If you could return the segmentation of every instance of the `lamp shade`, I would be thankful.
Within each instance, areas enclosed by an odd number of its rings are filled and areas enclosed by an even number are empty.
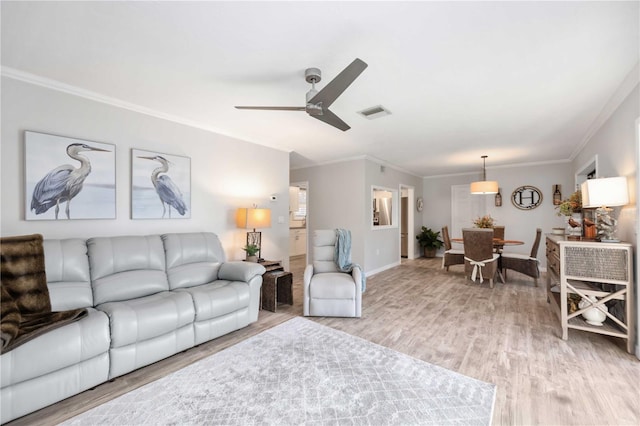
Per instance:
[[[629,203],[629,197],[626,177],[614,177],[610,178],[590,179],[581,184],[582,200],[583,207],[591,207],[614,206],[621,206]]]
[[[238,228],[248,229],[265,228],[271,227],[271,218],[270,209],[262,208],[238,208],[236,214],[236,223]]]
[[[470,186],[470,194],[497,194],[499,189],[498,181],[486,181],[482,181],[472,182]]]

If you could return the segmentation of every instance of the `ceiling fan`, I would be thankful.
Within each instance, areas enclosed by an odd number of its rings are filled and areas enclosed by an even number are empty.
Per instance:
[[[311,116],[344,131],[350,129],[350,126],[328,109],[331,105],[366,68],[369,65],[357,58],[322,89],[318,92],[315,88],[315,84],[321,80],[321,71],[317,68],[309,68],[305,70],[305,80],[312,84],[312,88],[306,95],[306,105],[301,107],[259,106],[234,106],[238,109],[265,110],[305,111]]]

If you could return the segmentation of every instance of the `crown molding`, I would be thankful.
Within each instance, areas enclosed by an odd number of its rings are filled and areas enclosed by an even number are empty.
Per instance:
[[[58,81],[15,69],[10,67],[2,66],[0,71],[2,76],[5,77],[76,96],[97,102],[124,109],[187,126],[237,139],[231,135],[225,133],[219,129],[175,115],[163,113],[159,111],[126,101],[81,88]]]

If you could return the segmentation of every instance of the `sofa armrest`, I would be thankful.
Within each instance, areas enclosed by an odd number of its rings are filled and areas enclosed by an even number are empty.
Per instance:
[[[249,282],[253,278],[256,276],[263,275],[266,271],[265,267],[257,263],[240,261],[232,261],[221,264],[218,274],[218,278],[224,280]]]

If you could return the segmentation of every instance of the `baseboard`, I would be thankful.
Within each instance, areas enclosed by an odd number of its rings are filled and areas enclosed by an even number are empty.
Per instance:
[[[366,272],[366,277],[369,277],[376,274],[392,268],[400,265],[401,263],[400,261],[390,264],[386,265],[380,268],[379,268]]]

